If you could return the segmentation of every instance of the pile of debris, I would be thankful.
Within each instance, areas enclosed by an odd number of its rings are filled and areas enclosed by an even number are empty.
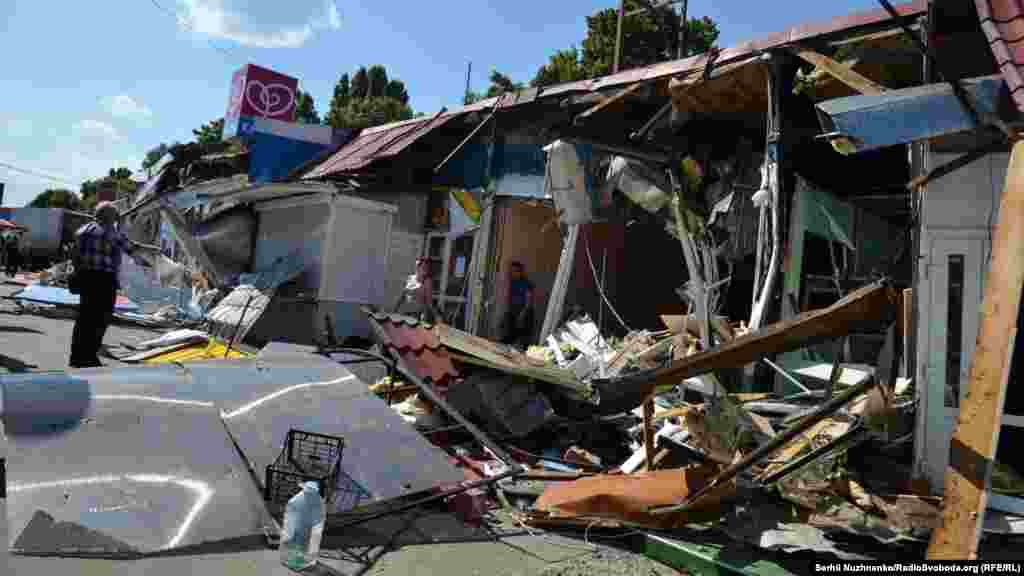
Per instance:
[[[895,377],[899,348],[895,314],[900,297],[884,280],[858,290],[834,305],[751,333],[743,326],[714,320],[715,346],[703,350],[693,317],[665,317],[663,332],[635,331],[618,340],[604,338],[588,317],[574,318],[526,353],[451,328],[368,311],[377,340],[394,364],[389,376],[370,388],[467,470],[467,480],[492,487],[462,497],[456,511],[478,520],[483,511],[498,504],[512,508],[522,524],[544,529],[621,528],[668,531],[710,523],[733,538],[765,549],[829,551],[847,559],[871,556],[835,547],[834,534],[868,536],[891,546],[925,542],[939,519],[939,501],[909,479],[916,395],[911,380]],[[841,336],[870,323],[889,328],[878,365],[843,378],[846,365],[836,364],[824,389],[809,389],[815,378],[778,369],[804,390],[792,396],[730,393],[715,374]]]

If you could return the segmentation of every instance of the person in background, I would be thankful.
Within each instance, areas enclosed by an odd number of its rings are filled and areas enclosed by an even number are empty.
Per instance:
[[[523,348],[527,348],[533,335],[534,321],[534,287],[531,281],[527,278],[523,264],[513,260],[510,264],[510,275],[509,300],[504,322],[505,330],[505,336],[502,342],[509,345],[513,345]]]
[[[417,318],[426,322],[433,322],[440,317],[433,305],[433,284],[429,258],[421,257],[416,260],[415,274],[409,276],[404,290],[397,304],[394,308],[396,313]]]
[[[128,239],[118,228],[119,212],[111,202],[101,202],[96,207],[95,220],[84,225],[75,234],[76,244],[72,254],[72,261],[76,271],[80,302],[72,336],[70,364],[72,368],[96,367],[101,366],[98,356],[103,338],[113,316],[118,286],[118,278],[123,254],[128,254],[142,265],[149,265],[139,257],[139,252],[148,252],[154,257],[159,254],[159,248],[136,243]]]
[[[19,246],[19,240],[16,236],[12,236],[7,241],[5,253],[7,274],[12,277],[16,275],[21,264],[21,256]]]

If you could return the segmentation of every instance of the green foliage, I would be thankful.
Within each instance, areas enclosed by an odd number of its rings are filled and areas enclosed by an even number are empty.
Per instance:
[[[401,80],[393,79],[388,82],[384,96],[395,99],[401,102],[402,104],[407,105],[409,100],[409,96],[404,83]]]
[[[98,194],[100,190],[112,188],[127,192],[136,190],[136,183],[131,179],[132,171],[122,167],[123,168],[110,169],[107,176],[94,180],[89,180],[82,183],[79,194],[81,199],[80,210],[89,212],[93,210],[98,202]]]
[[[354,76],[351,83],[351,98],[364,98],[368,96],[369,92],[369,81],[366,68],[364,67],[360,67]]]
[[[207,145],[222,141],[224,123],[224,119],[215,120],[203,125],[200,128],[191,130],[195,138],[195,142],[201,145]]]
[[[378,64],[370,67],[367,72],[368,84],[368,96],[373,97],[380,97],[385,96],[388,80],[387,72],[384,66]]]
[[[63,208],[78,211],[82,209],[82,200],[73,192],[66,189],[48,189],[37,196],[26,206],[36,208]]]
[[[541,67],[531,82],[533,86],[541,87],[559,83],[599,77],[611,74],[614,61],[618,17],[616,8],[607,8],[596,12],[587,18],[587,32],[579,51],[574,47],[567,50],[560,50],[550,57],[549,62]],[[620,70],[644,66],[676,58],[674,40],[661,19],[647,12],[624,18]],[[719,34],[718,25],[709,18],[705,17],[700,19],[689,19],[686,56],[702,53],[714,46]],[[625,11],[629,13],[641,7],[637,2],[626,0]],[[668,18],[677,18],[669,13]]]
[[[530,83],[533,87],[541,87],[586,79],[586,72],[582,66],[581,56],[578,49],[574,46],[566,50],[560,50],[550,57],[549,62],[541,67]]]
[[[490,85],[485,95],[485,98],[492,98],[506,92],[514,92],[523,89],[525,86],[521,83],[512,82],[511,78],[497,71],[492,69],[489,79]]]
[[[329,124],[337,128],[344,127],[354,129],[359,129],[386,124],[391,122],[409,119],[413,117],[411,109],[398,100],[387,97],[369,97],[367,98],[353,99],[347,106],[332,111],[328,119]]]
[[[296,107],[296,122],[304,124],[320,124],[320,119],[315,107],[314,100],[310,94],[300,90],[297,92]]]
[[[387,70],[381,65],[373,65],[368,68],[360,67],[350,81],[348,74],[342,75],[335,87],[329,110],[324,118],[324,123],[336,128],[360,129],[412,118],[414,114],[408,105],[409,97],[405,84],[397,78],[388,79]]]

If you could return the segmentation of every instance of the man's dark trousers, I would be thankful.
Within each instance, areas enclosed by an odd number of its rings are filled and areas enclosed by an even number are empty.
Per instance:
[[[98,355],[106,331],[113,317],[117,288],[116,274],[110,272],[82,270],[78,280],[80,288],[80,301],[77,318],[73,330],[70,366],[74,368],[93,367],[101,366]]]

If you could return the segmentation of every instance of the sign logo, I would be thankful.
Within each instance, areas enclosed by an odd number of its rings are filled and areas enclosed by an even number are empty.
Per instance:
[[[295,96],[293,90],[287,85],[276,83],[266,85],[258,80],[250,79],[247,83],[245,90],[245,100],[252,109],[264,117],[274,117],[288,115],[295,102]]]

